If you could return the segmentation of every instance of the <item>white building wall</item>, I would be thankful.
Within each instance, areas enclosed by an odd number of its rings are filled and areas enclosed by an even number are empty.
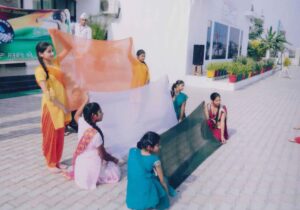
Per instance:
[[[243,35],[242,54],[246,56],[247,52],[249,23],[245,16],[245,12],[250,10],[252,3],[256,13],[265,15],[265,30],[271,26],[276,30],[279,19],[282,23],[285,31],[287,39],[299,53],[300,45],[300,24],[298,23],[300,18],[300,0],[242,0],[154,0],[149,1],[141,0],[120,0],[121,10],[121,18],[116,22],[114,22],[110,28],[109,35],[109,39],[120,39],[132,37],[135,45],[135,50],[142,48],[146,50],[147,55],[146,62],[150,68],[151,78],[155,80],[167,73],[172,81],[192,72],[192,66],[193,44],[206,44],[207,25],[209,20],[215,21],[244,30]],[[81,13],[85,12],[91,15],[99,14],[100,6],[100,0],[77,0],[77,20]],[[24,8],[31,9],[33,4],[31,0],[24,0]],[[298,52],[295,58],[299,60]]]
[[[121,16],[119,21],[112,24],[111,30],[109,34],[109,38],[118,40],[123,38],[132,37],[134,42],[135,51],[142,48],[146,51],[146,63],[149,65],[151,80],[156,80],[167,73],[171,81],[173,81],[181,78],[185,75],[186,65],[188,37],[188,29],[190,6],[190,0],[153,0],[149,1],[133,0],[120,0],[121,10]]]
[[[23,3],[24,9],[32,9],[33,7],[33,0],[24,0]]]
[[[238,0],[213,0],[209,1],[205,0],[195,0],[192,4],[190,21],[189,38],[188,45],[187,68],[187,75],[192,73],[193,44],[201,44],[206,45],[207,35],[207,29],[209,21],[217,22],[243,30],[243,37],[242,50],[241,54],[246,56],[247,52],[248,38],[249,26],[249,22],[245,16],[245,12],[251,7],[250,1],[246,0],[242,1]],[[224,59],[217,59],[216,61],[224,61]],[[206,63],[208,61],[203,61]],[[211,33],[213,34],[213,30]]]
[[[95,15],[99,14],[100,10],[100,0],[77,0],[76,3],[77,4],[76,9],[76,15],[77,21],[79,21],[80,15],[84,12],[88,14],[89,15]]]
[[[244,14],[251,7],[250,0],[242,3],[238,0],[213,0],[209,1],[203,0],[192,0],[188,1],[174,0],[167,0],[163,1],[155,0],[150,1],[130,0],[121,0],[121,16],[120,20],[112,25],[109,37],[111,39],[122,39],[128,37],[133,37],[136,50],[142,48],[146,50],[147,56],[146,61],[149,65],[152,79],[156,79],[167,73],[171,80],[175,80],[183,77],[183,76],[192,72],[193,44],[206,44],[207,25],[209,20],[216,21],[243,30],[243,41],[242,54],[246,55],[247,50],[249,23]]]

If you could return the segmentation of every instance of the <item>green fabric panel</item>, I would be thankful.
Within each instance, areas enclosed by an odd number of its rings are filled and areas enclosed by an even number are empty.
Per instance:
[[[35,49],[37,44],[42,41],[45,42],[51,43],[53,46],[52,40],[47,30],[42,28],[28,27],[24,27],[26,28],[19,29],[15,31],[15,36],[12,42],[11,43],[1,44],[0,47],[0,52],[4,52],[5,56],[0,57],[0,61],[13,60],[15,61],[20,60],[24,61],[27,60],[32,60],[36,59],[36,53]],[[54,52],[55,54],[55,49]]]
[[[160,158],[162,163],[164,174],[169,180],[171,186],[175,188],[179,186],[203,161],[221,146],[220,142],[214,138],[212,133],[207,125],[204,112],[204,101],[184,120],[161,135],[160,146],[161,144],[160,154]]]
[[[0,94],[0,99],[10,98],[23,96],[36,94],[40,94],[42,93],[41,89],[36,89],[34,90],[22,91],[10,93],[6,93]]]

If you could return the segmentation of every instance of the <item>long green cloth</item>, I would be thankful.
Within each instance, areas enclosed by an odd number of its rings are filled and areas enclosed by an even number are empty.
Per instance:
[[[203,161],[222,145],[214,138],[212,133],[209,129],[206,122],[204,111],[204,102],[202,102],[189,116],[180,123],[170,129],[161,135],[160,146],[161,144],[160,154],[160,158],[162,163],[164,174],[168,179],[171,185],[175,188],[179,186]]]

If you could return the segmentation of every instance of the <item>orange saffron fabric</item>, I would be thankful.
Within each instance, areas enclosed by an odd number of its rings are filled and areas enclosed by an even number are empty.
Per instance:
[[[60,68],[64,73],[64,86],[66,90],[66,95],[68,103],[68,108],[72,110],[78,109],[84,100],[85,91],[89,91],[110,92],[127,90],[143,86],[147,84],[149,80],[149,74],[147,66],[137,60],[133,53],[133,42],[131,38],[114,41],[89,40],[73,36],[59,31],[55,32],[61,36],[57,36],[52,33],[55,31],[49,31],[57,54],[61,53],[64,49],[64,43],[65,39],[71,47],[72,45],[72,51],[64,59],[60,61]]]
[[[45,156],[48,167],[54,167],[58,166],[59,162],[61,159],[63,151],[64,141],[64,127],[56,129],[55,128],[51,118],[50,113],[47,107],[47,105],[46,104],[43,108],[42,119],[42,128],[43,142],[42,147],[44,156]]]

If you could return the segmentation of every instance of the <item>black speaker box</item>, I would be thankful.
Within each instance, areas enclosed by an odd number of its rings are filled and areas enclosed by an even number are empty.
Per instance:
[[[194,45],[193,54],[193,65],[198,65],[196,66],[203,65],[204,57],[204,45]]]

